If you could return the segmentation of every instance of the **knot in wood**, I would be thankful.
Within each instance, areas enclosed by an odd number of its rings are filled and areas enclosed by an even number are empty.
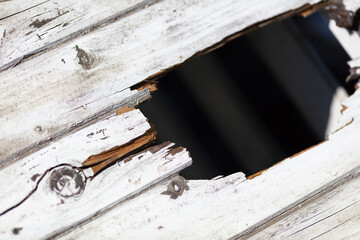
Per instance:
[[[43,133],[45,130],[42,126],[38,125],[37,125],[34,130],[39,133]]]
[[[81,171],[68,167],[64,167],[53,171],[50,177],[50,186],[51,190],[56,192],[59,196],[67,198],[68,197],[72,197],[80,195],[83,191],[85,187],[85,185],[86,179],[84,175]]]
[[[168,185],[167,188],[168,189],[160,194],[169,195],[171,199],[176,199],[177,197],[182,195],[185,190],[189,190],[189,188],[184,177],[180,176],[175,176]]]
[[[79,60],[78,63],[79,64],[83,67],[81,68],[88,70],[94,67],[95,61],[94,62],[95,58],[92,55],[86,52],[83,49],[79,48],[76,44],[75,49],[77,51],[77,55],[76,56],[78,59]]]

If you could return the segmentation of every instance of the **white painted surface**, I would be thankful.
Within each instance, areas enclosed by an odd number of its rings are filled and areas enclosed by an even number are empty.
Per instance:
[[[160,181],[178,172],[191,164],[191,159],[186,149],[173,155],[169,150],[174,144],[169,143],[168,145],[156,150],[148,150],[136,155],[129,161],[126,159],[105,170],[99,174],[92,180],[87,180],[84,191],[78,196],[65,198],[50,189],[51,177],[51,172],[46,175],[39,185],[36,191],[24,202],[19,206],[1,216],[0,221],[1,228],[0,235],[0,239],[41,239],[53,236],[71,227],[92,217],[150,187]],[[13,233],[14,228],[22,228],[18,235]],[[60,168],[55,168],[53,171]]]
[[[359,239],[360,233],[360,219],[359,215],[360,211],[360,182],[359,173],[357,173],[357,178],[337,187],[333,190],[326,194],[311,200],[310,203],[305,203],[298,206],[293,213],[286,216],[272,225],[263,229],[259,229],[257,234],[244,239],[254,240],[273,239],[290,239],[297,240],[310,239],[327,240],[350,239]]]
[[[38,180],[45,171],[55,166],[62,164],[69,164],[76,167],[81,167],[83,162],[91,155],[98,154],[116,146],[120,146],[144,134],[151,127],[139,110],[135,110],[100,121],[69,136],[59,140],[36,152],[16,162],[0,171],[0,179],[2,179],[0,187],[0,213],[19,202],[35,187]],[[38,173],[39,175],[36,180],[32,182],[31,177]],[[93,175],[90,169],[88,175]]]
[[[173,0],[159,2],[91,32],[69,41],[54,49],[47,51],[16,66],[0,73],[0,140],[0,162],[11,160],[15,155],[19,155],[28,146],[36,143],[56,134],[74,124],[78,124],[102,110],[110,107],[132,94],[128,88],[152,75],[181,63],[197,53],[219,42],[230,35],[240,31],[252,25],[301,6],[319,2],[319,0],[298,0],[294,1],[280,0],[276,1],[260,0],[253,1],[241,0],[212,1],[198,0],[191,1]],[[89,69],[84,69],[79,63],[76,46],[89,54],[92,60]],[[46,134],[40,134],[33,130],[40,125],[45,129]]]
[[[148,0],[120,0],[122,1],[106,0],[76,1],[77,0],[57,1],[21,1],[15,0],[8,2],[0,2],[0,22],[6,31],[2,46],[0,49],[0,70],[5,69],[15,63],[20,61],[24,56],[41,51],[75,36],[89,31],[95,27],[121,17],[130,11],[143,7],[154,1]]]
[[[360,137],[359,106],[358,91],[346,101],[347,107],[341,121],[349,125],[330,135],[329,140],[314,148],[284,161],[251,180],[246,180],[242,173],[237,173],[221,179],[189,181],[189,189],[175,200],[163,194],[169,181],[156,185],[150,190],[132,199],[130,197],[188,166],[192,162],[185,149],[174,155],[168,152],[170,145],[156,152],[145,151],[128,162],[110,167],[86,183],[85,191],[78,197],[64,198],[50,190],[49,181],[50,173],[46,174],[35,192],[23,203],[0,217],[0,239],[26,239],[51,237],[68,229],[62,239],[97,239],[142,239],[146,238],[167,239],[224,239],[250,231],[330,186],[334,182],[338,182],[360,165],[360,149],[357,142]],[[198,52],[220,41],[224,38],[255,23],[300,6],[310,1],[200,1],[171,1],[160,2],[88,34],[67,42],[55,49],[44,53],[0,74],[0,97],[5,100],[0,102],[0,136],[7,136],[0,140],[0,153],[18,152],[22,147],[43,139],[30,133],[38,126],[54,133],[80,120],[80,116],[89,116],[138,93],[128,88],[151,75],[182,62]],[[60,163],[67,163],[78,166],[90,155],[121,144],[142,134],[149,126],[138,110],[104,120],[57,141],[39,151],[0,170],[1,179],[6,179],[0,189],[0,207],[8,206],[37,185],[29,179],[36,173],[41,173]],[[78,63],[76,45],[95,58],[90,69],[83,69]],[[105,124],[110,137],[100,141],[100,137],[89,140],[87,135]],[[82,222],[76,229],[69,229]],[[19,143],[19,136],[25,141]],[[349,233],[355,229],[349,226]],[[53,125],[54,131],[46,124]],[[78,112],[72,116],[73,109]],[[88,176],[92,170],[86,170]],[[118,126],[116,119],[121,119]]]
[[[157,239],[225,239],[236,236],[240,236],[267,222],[282,213],[293,208],[303,201],[328,188],[336,182],[343,181],[347,174],[360,166],[360,149],[357,141],[360,137],[360,123],[358,118],[346,127],[330,136],[329,140],[299,155],[287,159],[271,168],[260,175],[250,180],[245,180],[241,172],[221,179],[204,181],[189,181],[189,190],[184,192],[182,196],[174,200],[159,194],[165,189],[164,185],[160,185],[139,197],[130,201],[126,204],[118,207],[89,223],[84,225],[69,233],[62,239],[85,239],[91,236],[104,239],[110,239],[115,236],[120,239],[144,239],[147,235]]]

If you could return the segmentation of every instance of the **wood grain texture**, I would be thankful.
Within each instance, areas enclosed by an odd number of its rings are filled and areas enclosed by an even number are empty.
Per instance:
[[[119,20],[65,43],[60,46],[25,61],[21,64],[0,73],[0,137],[0,163],[8,162],[20,156],[39,143],[60,134],[71,126],[78,126],[100,112],[111,109],[133,93],[128,88],[146,79],[174,66],[220,42],[230,35],[242,31],[248,27],[305,5],[318,3],[318,0],[276,1],[259,0],[250,2],[243,0],[210,1],[198,0],[190,1],[171,0],[160,2],[129,15]]]
[[[6,32],[5,36],[3,37],[0,49],[0,71],[5,69],[18,63],[23,59],[63,42],[76,36],[90,31],[94,28],[120,18],[129,13],[156,1],[153,0],[124,0],[120,1],[108,0],[76,1],[75,0],[61,1],[19,1],[15,0],[7,3],[0,3],[0,23]]]
[[[168,195],[163,194],[172,182],[172,180],[165,181],[137,198],[131,200],[120,206],[114,208],[109,212],[94,220],[77,228],[71,232],[65,234],[58,239],[86,239],[90,236],[96,239],[113,239],[114,235],[119,239],[145,239],[149,238],[156,239],[228,239],[229,233],[240,225],[235,221],[229,225],[231,216],[224,216],[220,219],[214,219],[215,216],[222,215],[221,212],[227,209],[226,214],[231,210],[241,207],[240,204],[233,205],[232,198],[227,199],[228,196],[232,195],[245,180],[244,174],[238,173],[227,177],[216,180],[191,180],[187,181],[188,190],[184,191],[181,196],[173,199]],[[206,221],[209,225],[204,224]],[[239,219],[243,218],[239,215]]]
[[[340,120],[342,128],[330,135],[328,140],[317,146],[291,157],[250,179],[246,179],[243,173],[236,173],[227,177],[210,180],[191,180],[187,182],[178,177],[159,183],[191,164],[191,159],[185,149],[170,149],[174,144],[167,143],[147,149],[99,172],[83,165],[90,156],[125,144],[144,135],[150,128],[144,116],[137,110],[130,108],[149,97],[150,88],[130,90],[131,87],[212,48],[215,44],[226,41],[234,34],[256,25],[260,25],[278,15],[319,1],[298,0],[294,1],[240,0],[209,1],[199,0],[164,0],[128,15],[117,21],[65,42],[55,48],[29,58],[18,65],[0,73],[0,155],[0,163],[8,162],[16,156],[21,159],[0,169],[0,178],[5,179],[0,188],[0,239],[38,239],[58,237],[64,239],[98,238],[103,239],[143,239],[149,237],[159,239],[220,239],[247,236],[261,226],[310,199],[329,190],[330,186],[345,181],[346,177],[358,171],[360,154],[357,142],[360,137],[359,104],[360,100],[358,91],[344,103],[346,107]],[[314,229],[318,234],[313,237],[329,236],[337,231],[326,232],[327,224],[334,229],[342,229],[351,235],[357,220],[353,213],[358,210],[356,195],[350,193],[358,188],[350,183],[339,188],[348,198],[342,201],[338,193],[314,201],[315,206],[304,211],[304,215],[322,208],[327,215],[317,215],[295,230],[296,234]],[[95,123],[101,118],[116,114],[114,110],[123,107],[119,114]],[[328,211],[331,202],[340,200],[341,204]],[[326,226],[314,224],[307,228],[307,224],[321,220]],[[29,147],[38,151],[26,156],[24,152],[30,152]],[[337,219],[346,219],[336,226]],[[69,16],[67,12],[57,18]],[[40,149],[35,147],[43,142]]]
[[[18,14],[31,9],[45,3],[49,1],[50,0],[38,0],[28,1],[14,0],[11,0],[7,1],[0,1],[0,20],[2,20],[9,17],[14,16]]]
[[[330,139],[317,146],[285,160],[251,179],[246,179],[242,173],[233,174],[227,177],[213,180],[188,181],[189,190],[185,191],[183,195],[175,200],[169,201],[169,196],[164,196],[160,194],[166,187],[166,183],[158,186],[152,190],[120,207],[114,209],[110,212],[64,235],[62,239],[83,239],[93,236],[109,239],[116,235],[121,239],[142,239],[146,236],[153,236],[157,239],[221,239],[236,238],[247,235],[276,217],[299,206],[305,201],[327,190],[336,183],[345,181],[348,176],[360,170],[359,156],[360,152],[357,142],[360,136],[360,123],[358,118],[350,124],[339,131],[330,135]],[[343,206],[350,202],[344,201]],[[319,235],[322,230],[318,230]]]
[[[77,132],[52,144],[45,148],[5,168],[0,171],[1,184],[0,199],[0,239],[7,239],[19,238],[24,239],[41,239],[54,236],[94,216],[98,216],[109,208],[131,197],[158,182],[178,172],[192,163],[187,150],[175,151],[170,148],[175,144],[167,143],[149,148],[139,153],[132,155],[112,166],[95,175],[91,168],[82,167],[82,163],[88,156],[128,142],[147,131],[150,127],[143,115],[137,109],[99,122]]]
[[[360,4],[359,0],[343,0],[342,2],[344,5],[346,10],[351,11],[354,13],[360,8]]]
[[[66,230],[67,230],[88,219],[96,216],[99,217],[103,212],[112,207],[139,193],[160,181],[178,172],[191,164],[191,159],[185,149],[177,154],[172,154],[169,148],[174,144],[169,144],[159,149],[155,150],[151,149],[133,157],[107,169],[92,180],[88,180],[81,194],[74,197],[62,197],[51,189],[51,178],[52,174],[48,173],[39,184],[36,192],[23,203],[21,205],[0,217],[0,221],[2,228],[0,234],[1,239],[38,239],[51,238]],[[13,234],[14,228],[22,228],[20,234]]]
[[[270,239],[292,239],[296,240],[307,239],[329,240],[344,239],[358,239],[360,235],[360,230],[358,226],[360,225],[360,195],[358,194],[360,190],[360,182],[359,173],[354,174],[355,179],[350,179],[345,184],[337,185],[329,192],[316,197],[294,208],[292,212],[276,220],[276,222],[265,228],[258,229],[255,234],[242,238],[251,240]]]
[[[62,139],[61,139],[5,168],[0,171],[0,179],[2,179],[0,190],[0,214],[7,209],[19,202],[36,186],[38,178],[44,174],[47,170],[59,165],[66,164],[75,167],[82,167],[85,160],[91,155],[98,154],[107,150],[123,145],[140,136],[150,129],[150,126],[146,119],[139,110],[129,112],[100,121]],[[86,171],[88,177],[93,176],[93,170]]]
[[[48,85],[48,92],[44,91],[36,93],[37,89],[44,87],[39,85],[37,86],[30,86],[27,90],[35,95],[34,98],[19,102],[18,99],[13,99],[13,105],[1,110],[5,114],[0,119],[3,124],[0,128],[0,143],[5,144],[1,146],[0,155],[0,168],[11,163],[11,159],[18,159],[25,156],[30,152],[34,152],[52,141],[71,133],[102,118],[115,114],[115,110],[124,106],[134,106],[141,102],[150,98],[149,89],[146,89],[139,92],[135,90],[126,89],[83,104],[79,105],[79,99],[74,99],[67,102],[63,101],[68,97],[71,97],[70,92],[66,92],[66,89],[60,89],[56,85],[52,87]],[[64,97],[63,99],[54,99],[52,93],[58,93],[59,89]],[[12,94],[16,94],[16,89],[9,88],[7,92],[9,96],[8,100]],[[12,107],[19,107],[18,112],[13,112]],[[82,94],[80,89],[76,89],[77,94]],[[81,86],[71,85],[77,88]],[[71,105],[74,109],[68,109]],[[96,89],[97,84],[93,83]],[[0,108],[3,106],[1,101]],[[12,119],[7,118],[12,116]]]

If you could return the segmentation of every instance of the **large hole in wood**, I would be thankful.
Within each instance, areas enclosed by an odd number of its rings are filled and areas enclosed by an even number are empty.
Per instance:
[[[170,72],[159,80],[159,91],[154,94],[152,101],[141,105],[141,109],[150,120],[155,123],[158,133],[158,142],[169,140],[188,148],[194,160],[193,165],[181,174],[187,178],[210,178],[220,175],[225,175],[240,171],[249,176],[270,166],[285,158],[324,140],[329,132],[335,127],[333,123],[339,115],[339,110],[334,111],[334,104],[341,102],[346,93],[343,83],[348,73],[348,56],[328,29],[326,21],[320,14],[316,13],[305,19],[297,17],[278,23],[274,23],[230,42],[216,51],[190,61]]]

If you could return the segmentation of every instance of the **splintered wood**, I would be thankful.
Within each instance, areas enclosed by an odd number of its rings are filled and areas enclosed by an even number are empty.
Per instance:
[[[316,239],[358,238],[359,212],[359,198],[356,193],[359,189],[360,149],[357,142],[360,137],[360,90],[344,102],[338,131],[332,133],[327,141],[287,159],[272,167],[248,178],[241,172],[209,180],[187,180],[177,174],[193,162],[186,149],[167,142],[155,145],[156,131],[136,106],[152,97],[150,93],[156,90],[156,78],[178,65],[191,58],[215,49],[233,38],[261,26],[299,13],[305,15],[330,3],[318,0],[222,0],[140,0],[40,1],[0,1],[0,239],[223,239],[236,238],[265,239],[269,238]],[[360,5],[360,0],[346,0],[343,10],[356,12]],[[355,70],[360,67],[359,60],[353,60],[352,65]]]
[[[175,153],[171,151],[172,143],[166,143],[146,149],[139,153],[132,155],[110,167],[95,177],[92,177],[106,165],[102,162],[100,167],[94,170],[84,167],[83,161],[89,153],[100,152],[117,144],[131,146],[134,141],[129,141],[144,134],[150,127],[145,118],[139,111],[136,110],[101,121],[77,132],[62,140],[56,142],[0,171],[0,179],[6,179],[7,184],[2,187],[0,193],[0,224],[1,228],[0,237],[5,240],[14,237],[13,228],[21,223],[21,236],[26,239],[43,238],[51,237],[78,224],[100,213],[162,180],[178,172],[191,164],[191,159],[185,149]],[[116,160],[125,155],[121,153]],[[110,166],[108,161],[106,166]],[[116,151],[112,150],[107,153]]]
[[[130,90],[129,88],[148,78],[179,64],[219,43],[229,36],[254,25],[264,22],[285,12],[320,2],[319,0],[278,1],[274,3],[267,0],[259,0],[250,2],[243,0],[209,1],[201,0],[191,1],[169,0],[146,6],[130,13],[106,25],[67,41],[22,62],[14,67],[0,73],[0,117],[0,165],[20,158],[46,144],[52,139],[62,136],[78,127],[100,118],[118,108],[128,105],[135,105],[149,98],[148,90]],[[1,24],[7,33],[4,42],[12,28],[21,22],[25,28],[34,28],[28,26],[33,20],[46,18],[43,7],[54,11],[58,9],[55,3],[47,2],[22,13],[18,8],[14,13],[21,12],[3,19]],[[73,19],[72,13],[76,11],[70,11],[47,23],[43,27],[55,27],[52,31],[61,31],[63,27],[57,28],[58,20],[62,24]],[[81,15],[100,11],[104,9],[96,4],[84,3],[77,1],[75,5],[83,5],[77,11],[82,11]],[[116,8],[119,14],[124,11],[124,3],[111,3],[103,2],[107,9],[114,9],[107,13],[110,17]],[[42,43],[47,46],[62,41],[62,32],[48,39],[52,43]],[[22,50],[19,56],[32,54],[33,48],[26,44],[29,49]],[[79,19],[82,25],[90,23],[86,17]],[[77,31],[70,24],[64,27],[69,31]],[[44,42],[47,34],[35,42]],[[28,29],[22,33],[23,35],[32,30]],[[71,4],[63,7],[73,8]],[[20,57],[14,54],[13,59]],[[18,48],[13,43],[12,48]]]

